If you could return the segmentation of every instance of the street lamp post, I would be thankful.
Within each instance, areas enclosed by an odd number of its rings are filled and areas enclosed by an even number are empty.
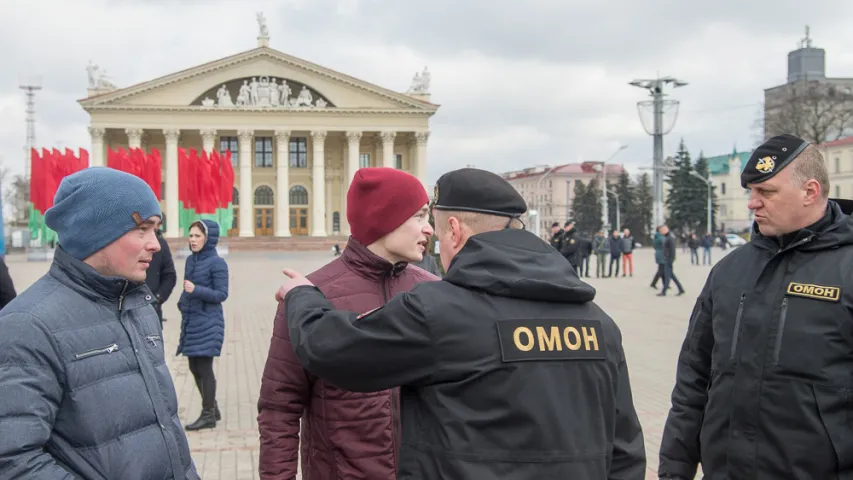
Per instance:
[[[606,193],[607,188],[606,171],[606,166],[616,155],[627,147],[627,145],[622,144],[618,148],[608,159],[601,163],[602,181],[601,190],[602,188],[602,195],[601,199],[602,203],[602,227],[604,230],[608,230],[609,224],[609,218],[608,205]]]
[[[616,226],[615,230],[621,230],[621,226],[620,209],[621,211],[619,196],[617,192],[613,190],[608,190],[606,191],[616,198]]]
[[[705,182],[707,189],[707,234],[713,234],[712,223],[712,182],[710,178],[707,179],[695,171],[691,170],[689,174]]]
[[[654,221],[656,225],[662,224],[664,208],[663,193],[663,177],[664,173],[663,152],[663,136],[671,131],[677,117],[678,102],[674,100],[664,100],[663,86],[671,85],[675,88],[686,86],[687,82],[668,76],[654,79],[638,79],[628,83],[631,85],[649,90],[652,100],[638,102],[638,108],[643,126],[647,133],[653,136],[653,185],[654,207]],[[652,113],[651,126],[642,115],[642,109],[651,107]],[[664,121],[665,111],[675,110],[675,114],[667,126]]]

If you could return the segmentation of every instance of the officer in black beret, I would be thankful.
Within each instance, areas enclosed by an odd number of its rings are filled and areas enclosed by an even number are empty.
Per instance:
[[[677,365],[676,383],[661,445],[659,475],[663,478],[693,479],[700,462],[706,478],[746,479],[751,478],[842,478],[853,474],[853,442],[849,425],[853,416],[853,328],[853,219],[828,197],[830,184],[824,160],[816,146],[789,134],[771,138],[753,152],[741,175],[742,186],[750,190],[749,205],[755,216],[751,242],[728,253],[712,270],[694,308]]]
[[[593,301],[596,290],[581,281],[559,252],[525,229],[519,218],[527,210],[523,198],[500,175],[468,168],[445,173],[437,182],[433,207],[441,258],[446,274],[441,281],[422,283],[408,293],[395,296],[385,306],[365,314],[336,310],[311,283],[295,272],[284,271],[290,278],[276,295],[284,301],[293,348],[306,369],[324,380],[350,391],[375,391],[399,387],[403,422],[397,478],[538,480],[548,478],[608,479],[644,479],[646,465],[642,432],[633,404],[630,384],[619,328]]]
[[[551,226],[551,230],[550,245],[560,252],[562,241],[563,232],[558,222],[554,222]]]

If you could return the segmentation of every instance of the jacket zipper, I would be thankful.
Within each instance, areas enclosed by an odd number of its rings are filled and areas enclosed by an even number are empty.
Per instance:
[[[774,365],[778,365],[781,346],[787,316],[788,298],[784,298],[782,304],[775,347],[774,352]]]
[[[744,301],[746,294],[744,293],[740,296],[740,301],[736,316],[731,350],[730,356],[730,360],[734,360],[736,352],[739,335],[741,321],[743,313],[744,305]]]
[[[81,353],[75,355],[75,359],[79,360],[102,354],[108,354],[117,351],[119,347],[115,342],[112,345],[102,348],[92,350]]]
[[[120,315],[122,311],[123,302],[127,287],[128,287],[128,282],[126,281],[122,290],[122,292],[119,297],[118,307],[119,315],[119,321],[121,320]]]
[[[161,341],[161,337],[158,335],[149,335],[145,337],[151,343],[153,347],[157,347],[158,346],[157,341]]]

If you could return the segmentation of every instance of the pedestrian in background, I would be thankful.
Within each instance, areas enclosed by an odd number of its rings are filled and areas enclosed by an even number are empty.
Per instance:
[[[161,222],[157,227],[155,232],[160,248],[153,256],[147,272],[146,283],[154,297],[153,305],[161,324],[165,321],[162,311],[162,304],[168,300],[176,284],[177,277],[172,255],[168,244],[161,231],[163,223]]]
[[[217,421],[222,419],[216,400],[216,390],[217,386],[213,366],[214,357],[220,356],[225,334],[224,315],[222,304],[228,297],[229,285],[229,275],[227,263],[218,254],[216,248],[219,238],[219,225],[214,221],[205,219],[192,223],[189,230],[189,246],[192,253],[186,260],[183,290],[178,305],[182,318],[180,339],[176,354],[182,354],[188,358],[189,367],[202,399],[202,412],[196,421],[186,426],[189,431],[215,427]]]
[[[599,231],[593,241],[593,246],[596,256],[596,278],[607,277],[606,273],[607,259],[610,254],[610,244],[607,237],[605,235],[604,231]]]
[[[622,242],[619,236],[620,234],[618,230],[614,230],[608,240],[610,255],[610,260],[609,269],[607,277],[618,277],[619,273],[620,259],[622,252]],[[615,275],[614,272],[614,263],[615,265]]]
[[[628,228],[624,229],[621,243],[622,261],[622,276],[625,277],[627,273],[631,277],[633,277],[633,253],[635,240]]]

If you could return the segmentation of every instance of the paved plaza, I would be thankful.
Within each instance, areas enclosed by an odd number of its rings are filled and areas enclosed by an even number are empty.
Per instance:
[[[230,270],[230,295],[225,305],[226,333],[222,356],[214,362],[217,379],[217,395],[223,418],[216,428],[188,434],[193,456],[202,478],[206,480],[237,480],[258,478],[257,465],[259,445],[256,420],[261,375],[266,359],[276,305],[273,294],[284,278],[280,271],[287,266],[306,274],[333,259],[329,252],[267,252],[263,253],[236,253],[226,257]],[[634,277],[588,280],[598,291],[596,302],[620,324],[629,365],[635,403],[644,429],[649,468],[647,478],[656,479],[657,455],[673,382],[677,355],[696,296],[701,289],[711,267],[689,265],[689,255],[678,249],[675,270],[688,294],[658,298],[648,284],[656,269],[651,249],[635,251]],[[194,421],[201,412],[200,398],[188,368],[186,357],[173,357],[180,328],[180,317],[176,307],[183,276],[184,259],[175,258],[180,282],[163,311],[167,319],[164,335],[168,362],[178,391],[180,417],[185,424]],[[47,271],[48,262],[27,262],[25,256],[12,254],[6,259],[19,293]],[[713,254],[715,262],[725,253],[715,247]]]

